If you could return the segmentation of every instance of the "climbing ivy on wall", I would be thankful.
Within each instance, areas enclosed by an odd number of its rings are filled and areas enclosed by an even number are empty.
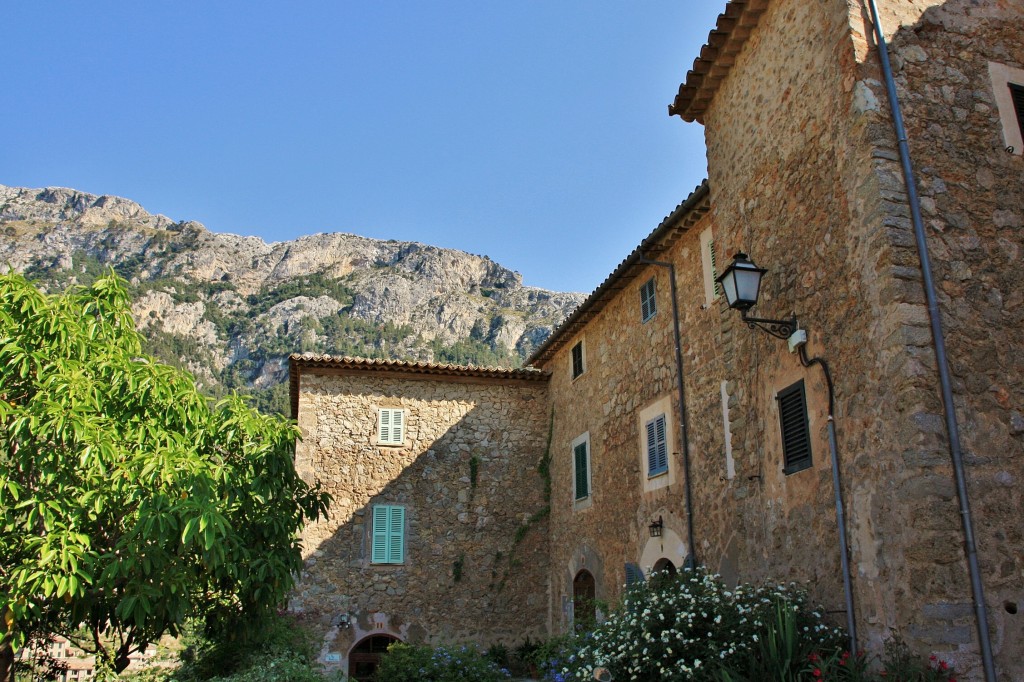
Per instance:
[[[551,457],[551,445],[553,436],[554,410],[552,409],[549,420],[549,428],[544,452],[537,466],[537,472],[542,478],[544,486],[544,505],[533,514],[516,529],[510,549],[505,561],[501,579],[496,584],[491,582],[498,592],[502,591],[506,583],[511,569],[519,565],[519,561],[515,559],[515,552],[517,547],[534,527],[550,515],[551,505],[551,490],[552,486],[550,469]],[[497,567],[502,563],[503,553],[498,551],[495,556],[495,568],[492,572],[492,578],[497,576]]]

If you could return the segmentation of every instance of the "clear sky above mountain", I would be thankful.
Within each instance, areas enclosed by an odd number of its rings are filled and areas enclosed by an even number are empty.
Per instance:
[[[0,60],[5,66],[3,119],[7,132],[0,148],[0,184],[32,187],[56,185],[129,198],[176,220],[198,220],[213,230],[284,240],[316,232],[343,231],[384,239],[412,240],[483,254],[523,274],[526,285],[589,292],[702,180],[706,172],[702,127],[667,116],[667,108],[726,0],[649,0],[382,1],[240,2],[215,1],[91,2],[13,2],[5,6]]]

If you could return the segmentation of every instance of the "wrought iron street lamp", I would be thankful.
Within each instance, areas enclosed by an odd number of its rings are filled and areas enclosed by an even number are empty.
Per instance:
[[[749,317],[747,313],[758,301],[761,279],[767,270],[756,266],[743,252],[736,254],[733,261],[717,280],[726,297],[729,308],[740,310],[744,322],[752,329],[756,327],[777,338],[787,339],[797,330],[797,318],[793,316],[786,320],[779,320]]]
[[[649,525],[649,532],[651,537],[661,537],[663,528],[663,521],[660,515],[657,520],[653,522]]]

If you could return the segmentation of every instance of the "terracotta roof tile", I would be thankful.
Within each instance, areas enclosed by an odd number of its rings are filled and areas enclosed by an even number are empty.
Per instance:
[[[309,353],[289,355],[289,374],[292,417],[297,419],[299,379],[302,373],[378,372],[394,375],[430,377],[463,377],[477,379],[515,381],[547,381],[551,373],[533,367],[515,368],[484,367],[384,359],[372,359],[353,357],[339,357],[330,355]]]
[[[678,115],[687,121],[697,121],[702,123],[706,108],[712,100],[720,84],[726,77],[747,38],[756,26],[761,15],[766,10],[769,0],[730,0],[718,18],[716,26],[709,34],[708,40],[701,50],[672,104],[668,107],[669,115]]]

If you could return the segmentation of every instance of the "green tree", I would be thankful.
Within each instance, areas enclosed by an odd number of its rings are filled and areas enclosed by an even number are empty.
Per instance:
[[[282,603],[301,564],[297,530],[326,511],[328,496],[300,480],[292,466],[296,427],[282,418],[261,415],[234,395],[213,403],[198,392],[191,376],[145,356],[130,313],[126,283],[112,274],[61,295],[44,295],[20,275],[0,275],[0,558],[0,681],[13,678],[13,654],[33,633],[61,633],[89,646],[110,669],[120,671],[128,664],[128,655],[167,632],[176,633],[189,617],[205,618],[209,626],[229,626]]]

